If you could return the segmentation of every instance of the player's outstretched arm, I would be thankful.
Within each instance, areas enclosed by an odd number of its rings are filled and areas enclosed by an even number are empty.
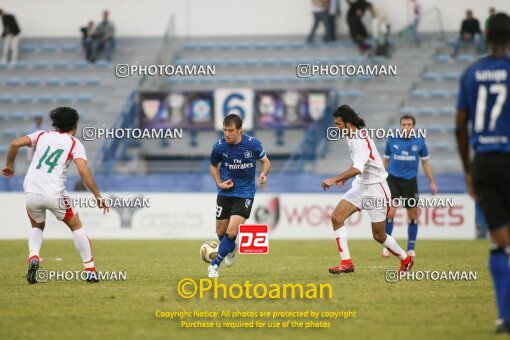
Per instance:
[[[469,142],[468,125],[469,117],[467,111],[463,110],[458,110],[456,116],[456,136],[457,144],[465,175],[465,179],[468,193],[473,198],[475,198],[474,188],[471,173],[471,167],[469,153]]]
[[[262,166],[263,167],[261,172],[259,176],[259,184],[262,185],[266,184],[267,178],[267,176],[270,170],[270,162],[267,156],[263,157],[265,158],[260,159]]]
[[[422,165],[423,169],[429,180],[432,193],[434,195],[437,193],[438,189],[437,190],[437,185],[435,182],[432,172],[432,170],[429,159],[423,159],[422,161]]]
[[[32,143],[28,136],[23,136],[11,142],[8,150],[6,163],[2,170],[3,175],[10,178],[14,175],[14,164],[19,148],[25,146],[30,146]]]
[[[322,182],[322,186],[323,190],[328,190],[331,186],[336,185],[339,187],[341,186],[349,179],[360,174],[361,172],[360,170],[354,167],[349,168],[349,169],[335,177],[327,179]]]
[[[103,209],[103,213],[108,213],[109,209],[102,197],[91,172],[88,166],[86,160],[79,158],[74,160],[80,176],[82,180],[85,185],[91,192],[94,196],[98,203],[98,208]]]

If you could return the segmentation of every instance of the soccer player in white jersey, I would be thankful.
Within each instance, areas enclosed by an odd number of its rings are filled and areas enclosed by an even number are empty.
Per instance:
[[[19,148],[25,146],[35,148],[33,157],[23,184],[26,197],[26,210],[32,226],[29,235],[29,267],[26,279],[31,284],[36,283],[36,273],[40,264],[39,254],[43,239],[43,231],[45,226],[46,210],[50,211],[70,228],[73,234],[75,246],[82,259],[87,276],[87,282],[98,282],[89,239],[74,208],[69,205],[69,196],[65,189],[66,174],[69,164],[74,160],[83,183],[87,186],[94,196],[98,203],[98,207],[105,213],[109,210],[102,198],[87,164],[85,149],[81,142],[74,137],[77,127],[79,116],[75,109],[67,107],[58,107],[50,112],[50,117],[55,130],[39,131],[17,139],[11,143],[8,151],[6,164],[2,170],[3,176],[12,177],[14,173],[14,162]]]
[[[365,122],[347,105],[341,105],[333,114],[335,125],[347,139],[350,154],[353,164],[349,169],[335,177],[326,179],[321,183],[324,191],[333,186],[341,187],[348,179],[356,176],[349,191],[345,193],[331,216],[335,237],[341,260],[339,265],[329,268],[329,273],[336,274],[354,272],[354,266],[349,252],[347,238],[347,231],[344,225],[346,219],[354,213],[363,209],[367,211],[371,221],[373,238],[380,243],[401,260],[400,271],[409,271],[415,262],[397,243],[391,236],[386,234],[385,229],[386,218],[390,208],[391,195],[386,180],[387,174],[381,158],[373,141],[364,130]]]

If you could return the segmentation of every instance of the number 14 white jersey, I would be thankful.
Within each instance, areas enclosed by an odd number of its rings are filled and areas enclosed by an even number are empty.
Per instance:
[[[51,130],[53,131],[38,131],[28,135],[35,150],[30,166],[24,180],[24,193],[35,193],[45,195],[52,195],[59,196],[64,193],[65,189],[66,173],[71,160],[80,158],[87,161],[85,149],[81,142],[67,133]]]

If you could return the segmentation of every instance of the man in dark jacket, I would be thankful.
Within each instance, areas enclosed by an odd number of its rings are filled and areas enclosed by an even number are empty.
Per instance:
[[[475,44],[477,51],[479,54],[483,53],[484,42],[483,39],[483,35],[480,28],[480,24],[478,20],[474,18],[472,10],[466,10],[466,18],[462,22],[459,39],[454,46],[453,57],[456,57],[460,49],[460,44]]]
[[[4,64],[7,63],[8,52],[11,51],[10,65],[13,66],[16,62],[18,55],[19,36],[21,31],[14,16],[10,14],[5,13],[0,8],[0,17],[2,18],[3,28],[3,32],[1,37],[4,39],[3,50],[2,57],[0,63]]]

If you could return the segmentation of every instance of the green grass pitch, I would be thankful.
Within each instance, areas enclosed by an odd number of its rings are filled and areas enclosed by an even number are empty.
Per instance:
[[[302,300],[298,299],[265,300],[196,298],[184,299],[177,294],[176,287],[180,279],[189,277],[197,280],[206,276],[207,265],[199,258],[200,241],[110,241],[96,240],[92,245],[97,269],[103,271],[127,271],[127,281],[103,281],[95,285],[80,281],[54,281],[30,285],[25,281],[27,241],[0,241],[0,339],[23,338],[129,338],[206,339],[211,337],[223,339],[287,338],[360,339],[435,338],[439,339],[468,338],[478,339],[493,338],[496,313],[492,285],[487,266],[488,241],[418,241],[415,270],[430,270],[477,271],[477,281],[421,281],[390,283],[385,282],[385,270],[398,268],[399,262],[396,258],[384,259],[380,257],[380,246],[374,241],[350,241],[350,249],[356,269],[355,274],[329,275],[327,268],[337,263],[339,258],[334,241],[270,241],[270,253],[266,255],[239,255],[233,267],[220,269],[220,282],[228,284],[249,282],[256,283],[330,283],[333,287],[333,299]],[[329,311],[354,310],[358,317],[331,321],[331,329],[182,329],[178,320],[156,318],[155,310],[170,311],[202,310],[219,311],[227,309],[233,311],[289,311],[302,310]],[[44,241],[41,254],[43,258],[42,269],[55,270],[81,270],[82,265],[72,240]]]

